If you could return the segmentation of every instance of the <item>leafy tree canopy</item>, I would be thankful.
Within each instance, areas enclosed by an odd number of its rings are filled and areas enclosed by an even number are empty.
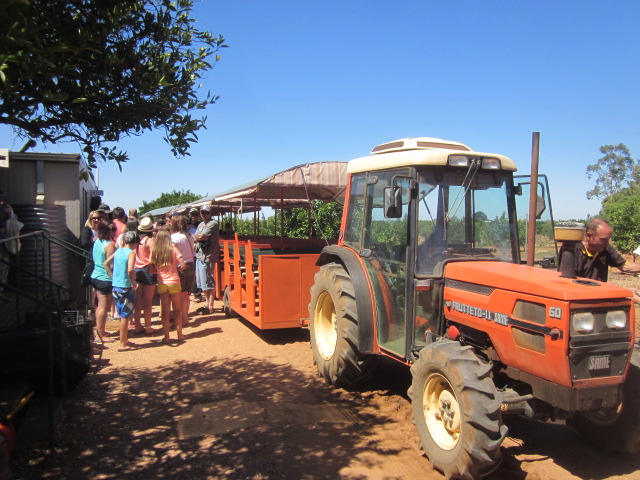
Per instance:
[[[180,191],[173,190],[172,192],[162,194],[156,199],[149,202],[143,201],[143,205],[139,209],[139,215],[142,215],[147,212],[160,208],[186,204],[187,203],[193,202],[203,197],[202,195],[193,194],[190,190]]]
[[[588,199],[596,198],[605,199],[618,192],[637,183],[640,172],[640,168],[637,161],[633,160],[627,147],[623,144],[616,145],[605,145],[600,148],[600,152],[604,155],[595,164],[587,166],[587,175],[589,179],[595,176],[596,183],[595,187],[586,194]]]
[[[609,198],[603,205],[600,215],[611,223],[612,231],[612,240],[618,250],[624,253],[630,253],[640,245],[640,230],[637,225],[640,225],[640,196],[631,193],[631,188]]]
[[[226,46],[222,37],[197,29],[191,16],[192,0],[1,0],[0,5],[0,124],[11,125],[18,136],[50,143],[75,142],[82,148],[90,168],[96,167],[98,161],[115,160],[119,165],[129,159],[127,153],[109,144],[156,129],[164,129],[164,138],[177,158],[187,155],[190,143],[197,141],[197,132],[205,126],[206,117],[192,117],[192,113],[216,101],[217,97],[209,92],[201,98],[197,94],[202,76],[219,60],[218,51]]]

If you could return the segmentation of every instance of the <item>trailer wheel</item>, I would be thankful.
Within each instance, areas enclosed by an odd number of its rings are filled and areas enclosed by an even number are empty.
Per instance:
[[[412,402],[413,420],[418,432],[421,447],[431,462],[432,467],[442,472],[447,479],[474,479],[492,472],[502,460],[500,448],[508,429],[502,422],[500,406],[502,398],[496,389],[490,376],[490,366],[478,359],[470,346],[463,347],[459,343],[446,340],[430,344],[420,351],[418,360],[411,366],[413,380],[408,392]]]
[[[226,287],[224,292],[223,295],[223,310],[226,317],[229,318],[237,316],[236,314],[231,307],[230,303],[230,292],[229,287]]]
[[[330,263],[322,266],[315,276],[311,292],[311,299],[309,307],[310,317],[310,335],[314,361],[321,376],[330,384],[349,386],[361,381],[375,366],[376,357],[372,355],[363,355],[358,350],[358,321],[353,282],[344,267],[336,263]]]
[[[584,412],[578,412],[567,423],[574,427],[585,439],[605,451],[635,454],[640,453],[640,351],[636,348],[633,353],[630,368],[623,388],[621,405],[615,408]]]

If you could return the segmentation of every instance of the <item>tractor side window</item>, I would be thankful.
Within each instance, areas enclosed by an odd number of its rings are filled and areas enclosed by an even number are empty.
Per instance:
[[[351,189],[349,194],[347,219],[345,227],[344,240],[344,244],[349,246],[358,251],[362,248],[362,228],[364,209],[366,182],[366,174],[361,174],[352,176],[351,185]]]

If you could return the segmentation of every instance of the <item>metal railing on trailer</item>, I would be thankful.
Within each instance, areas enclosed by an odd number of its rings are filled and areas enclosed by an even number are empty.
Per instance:
[[[32,375],[30,369],[40,370],[38,347],[45,345],[46,394],[48,403],[48,432],[49,444],[53,446],[55,428],[54,421],[54,399],[57,392],[66,394],[68,385],[66,359],[68,355],[76,355],[76,352],[69,352],[69,329],[77,329],[87,322],[87,311],[82,312],[65,308],[65,302],[69,303],[75,292],[80,291],[84,296],[84,305],[88,305],[88,289],[75,289],[52,280],[52,246],[56,245],[77,259],[87,261],[91,254],[78,246],[52,235],[46,230],[39,230],[14,237],[0,239],[0,249],[4,251],[0,258],[0,264],[11,271],[11,275],[0,279],[0,285],[6,293],[3,303],[0,307],[3,311],[3,322],[0,326],[0,345],[4,344],[0,358],[0,370],[11,375],[3,375],[18,380],[21,374],[28,378]],[[4,244],[11,241],[27,242],[31,248],[24,249],[16,255],[8,255]],[[17,368],[4,364],[14,359],[4,358],[17,353],[23,357],[16,358]],[[90,351],[87,360],[80,359],[87,371],[90,363]]]

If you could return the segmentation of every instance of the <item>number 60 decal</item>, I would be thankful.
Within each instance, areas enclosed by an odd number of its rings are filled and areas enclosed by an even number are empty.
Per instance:
[[[549,310],[549,317],[557,319],[561,319],[562,317],[562,308],[558,307],[550,307]]]

